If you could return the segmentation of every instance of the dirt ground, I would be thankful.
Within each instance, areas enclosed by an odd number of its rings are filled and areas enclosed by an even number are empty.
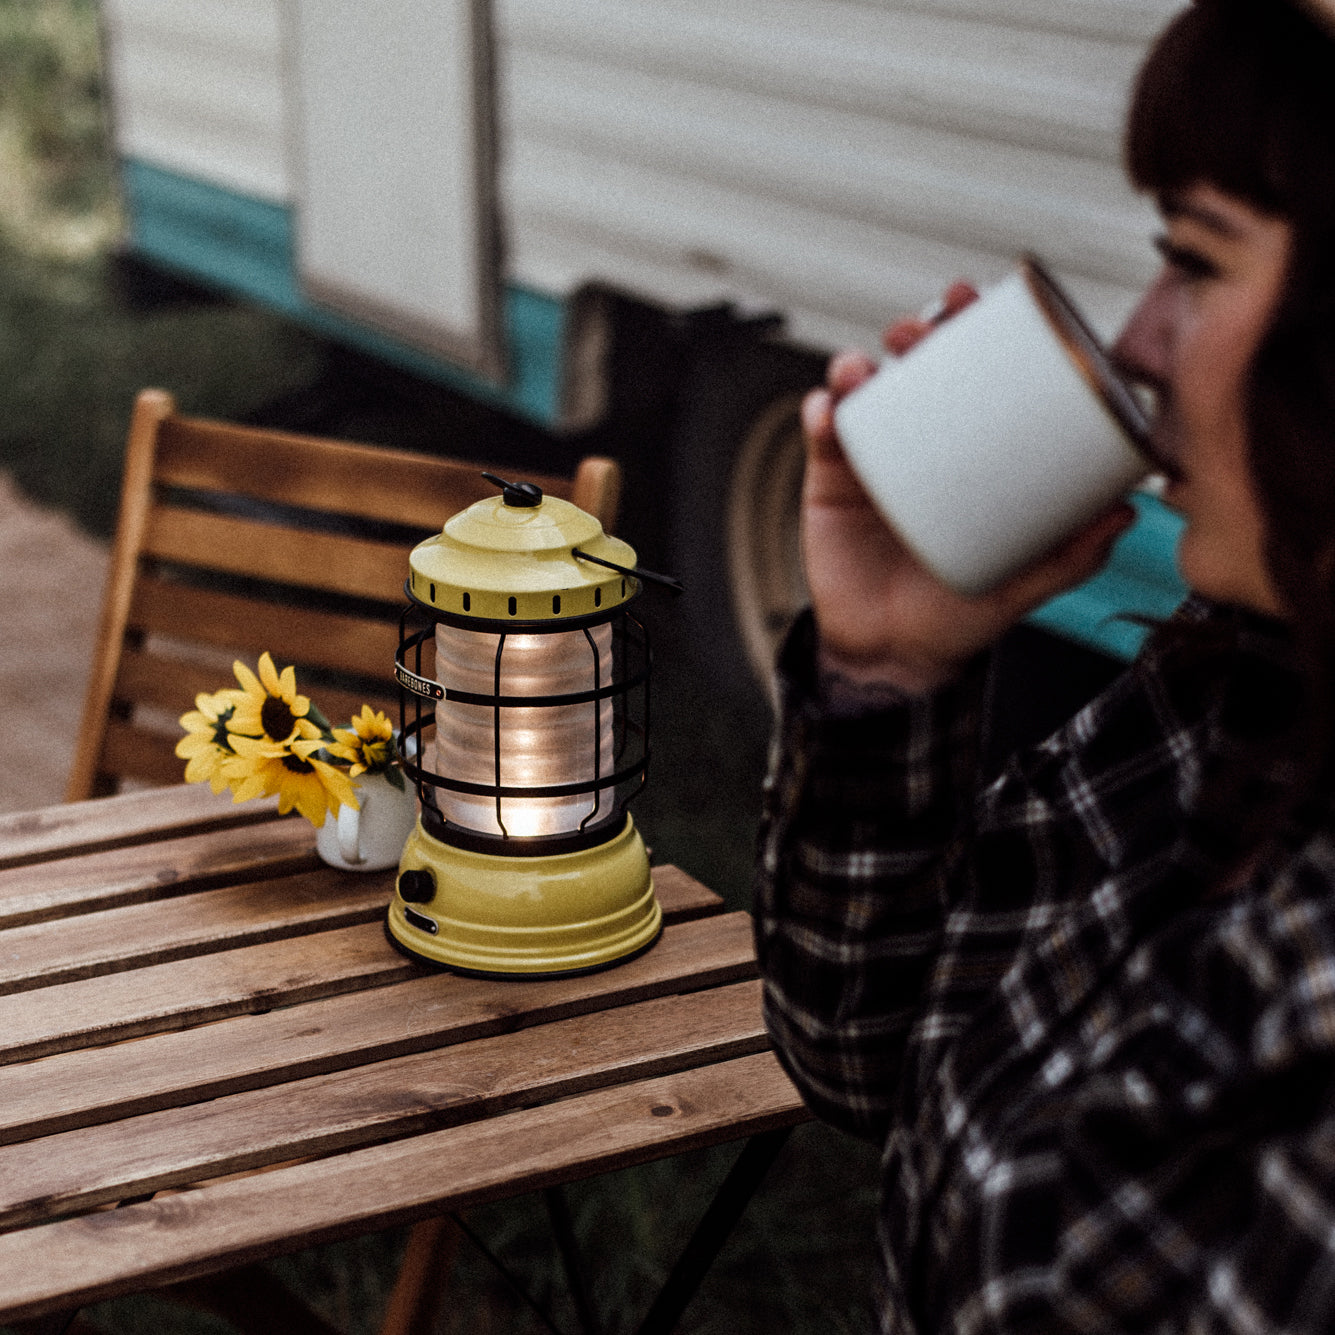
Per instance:
[[[65,515],[36,506],[20,494],[7,474],[0,472],[0,593],[5,605],[0,644],[0,734],[5,762],[0,765],[0,812],[25,810],[61,802],[75,742],[107,563],[107,546],[84,534]]]

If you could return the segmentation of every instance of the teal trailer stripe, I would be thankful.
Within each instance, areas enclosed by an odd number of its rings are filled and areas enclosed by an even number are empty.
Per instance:
[[[1135,657],[1149,629],[1126,618],[1132,616],[1160,622],[1170,616],[1188,592],[1176,569],[1175,554],[1184,521],[1155,497],[1136,492],[1131,499],[1137,511],[1137,521],[1118,542],[1107,565],[1099,574],[1079,587],[1047,603],[1031,616],[1030,622],[1072,640],[1124,660]]]
[[[348,319],[314,306],[300,291],[297,280],[293,219],[289,207],[249,197],[133,159],[122,161],[122,176],[129,215],[132,248],[139,254],[165,267],[281,312],[315,332],[349,344],[407,370],[550,428],[560,419],[562,351],[566,329],[566,306],[560,299],[512,285],[503,296],[509,378],[501,387]]]

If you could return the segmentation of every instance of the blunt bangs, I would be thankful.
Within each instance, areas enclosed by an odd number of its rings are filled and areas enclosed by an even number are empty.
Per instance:
[[[1208,182],[1268,213],[1293,216],[1307,212],[1314,162],[1330,159],[1335,131],[1335,42],[1293,4],[1281,0],[1200,0],[1167,27],[1141,70],[1134,92],[1125,141],[1126,168],[1135,185],[1162,198],[1199,182]]]

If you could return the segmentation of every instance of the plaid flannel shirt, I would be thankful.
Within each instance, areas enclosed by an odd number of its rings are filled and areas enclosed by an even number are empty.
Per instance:
[[[756,924],[769,1026],[781,1059],[818,1116],[884,1145],[877,1319],[888,1332],[1335,1332],[1335,842],[1329,806],[1219,893],[1220,858],[1193,829],[1193,806],[1208,768],[1256,733],[1255,697],[1293,689],[1282,638],[1273,626],[1195,601],[1185,619],[1234,627],[1233,647],[1210,658],[1209,670],[1174,672],[1175,654],[1155,639],[1127,673],[1047,741],[1013,758],[993,782],[979,782],[976,755],[986,664],[932,697],[853,719],[823,713],[814,679],[814,633],[808,616],[796,626],[780,662],[784,697],[762,822]]]

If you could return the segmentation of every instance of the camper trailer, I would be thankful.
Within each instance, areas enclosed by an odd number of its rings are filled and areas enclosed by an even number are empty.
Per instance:
[[[701,601],[739,657],[766,664],[776,632],[803,596],[793,520],[801,468],[795,404],[830,350],[852,344],[874,349],[889,318],[923,307],[954,276],[993,282],[1032,248],[1066,281],[1102,333],[1111,333],[1152,271],[1152,210],[1126,187],[1119,164],[1120,126],[1131,81],[1148,43],[1183,0],[560,0],[190,0],[103,0],[107,74],[132,253],[141,260],[273,308],[317,331],[562,437],[604,424],[635,396],[617,377],[657,379],[662,435],[625,432],[623,458],[631,479],[652,468],[676,573],[728,591]],[[1135,498],[1141,516],[1100,578],[1039,611],[1038,623],[1108,654],[1129,656],[1143,632],[1119,613],[1167,614],[1183,594],[1172,564],[1176,519],[1148,492]]]

